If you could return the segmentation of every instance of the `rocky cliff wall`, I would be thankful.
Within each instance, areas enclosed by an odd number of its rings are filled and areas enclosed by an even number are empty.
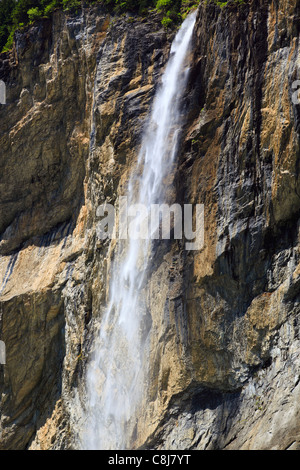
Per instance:
[[[299,3],[285,0],[264,2],[256,1],[241,5],[229,3],[223,8],[213,4],[200,4],[194,38],[191,73],[183,110],[187,117],[171,194],[178,203],[204,203],[205,213],[205,245],[200,252],[187,252],[180,241],[159,243],[154,252],[148,299],[152,327],[148,394],[132,447],[178,449],[297,449],[299,445],[299,239],[299,105],[292,103],[293,84],[299,77]],[[16,36],[15,50],[0,57],[0,77],[7,85],[7,106],[0,106],[0,274],[0,339],[6,342],[7,364],[0,366],[1,409],[1,449],[55,449],[76,448],[81,412],[85,399],[85,375],[87,357],[93,347],[93,335],[102,322],[114,245],[97,237],[97,206],[105,201],[113,203],[123,192],[138,150],[143,124],[167,59],[173,34],[163,31],[158,16],[113,18],[96,6],[74,16],[56,12],[52,20],[44,20]]]

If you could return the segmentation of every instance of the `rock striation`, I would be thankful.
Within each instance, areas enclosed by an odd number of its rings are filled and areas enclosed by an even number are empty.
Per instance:
[[[254,1],[240,5],[230,1],[223,8],[211,2],[199,4],[191,61],[191,72],[182,111],[186,116],[171,196],[178,203],[205,204],[205,247],[200,251],[185,251],[183,241],[165,241],[154,246],[152,272],[147,288],[151,327],[148,392],[131,446],[135,448],[180,449],[300,449],[300,443],[299,222],[300,200],[299,159],[300,106],[293,98],[294,84],[299,78],[299,5],[296,0]],[[167,59],[173,34],[164,30],[156,13],[143,18],[134,16],[115,17],[94,5],[77,15],[55,12],[51,20],[44,19],[17,35],[13,51],[0,55],[0,77],[7,85],[7,105],[0,107],[0,339],[6,343],[7,362],[0,366],[0,449],[77,449],[82,407],[85,401],[85,378],[86,364],[107,298],[110,267],[114,244],[100,239],[97,230],[97,207],[105,201],[113,204],[124,192],[129,175],[135,163],[144,123]]]

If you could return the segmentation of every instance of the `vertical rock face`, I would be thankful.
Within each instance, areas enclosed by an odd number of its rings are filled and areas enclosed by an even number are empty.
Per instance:
[[[286,448],[299,445],[298,408],[298,323],[299,319],[298,296],[298,249],[299,175],[297,170],[299,154],[299,129],[298,106],[292,100],[293,81],[297,79],[298,41],[298,8],[296,4],[254,2],[244,7],[228,6],[221,10],[211,6],[200,8],[196,32],[195,71],[191,88],[198,98],[199,108],[193,107],[182,154],[180,171],[188,185],[181,191],[185,200],[205,203],[206,217],[206,239],[204,251],[186,257],[184,283],[186,287],[184,298],[186,343],[187,355],[192,378],[189,393],[185,390],[174,399],[169,423],[162,430],[162,446],[176,447],[182,435],[182,446],[204,449],[221,448]],[[181,405],[186,400],[185,412]]]
[[[200,5],[195,30],[191,72],[183,110],[187,116],[172,196],[177,203],[205,204],[205,245],[201,251],[186,252],[183,241],[163,242],[154,247],[152,274],[147,288],[151,327],[148,391],[132,447],[179,449],[296,449],[300,447],[299,410],[300,403],[299,270],[299,105],[293,102],[293,84],[299,77],[299,4],[282,0],[221,7],[212,4]],[[57,12],[52,19],[39,22],[26,32],[18,33],[13,53],[0,55],[0,77],[7,85],[7,106],[0,106],[0,339],[6,343],[7,363],[0,366],[1,412],[1,449],[56,449],[77,448],[77,433],[85,397],[86,361],[106,303],[113,244],[99,239],[97,231],[97,206],[105,201],[112,204],[124,191],[138,151],[143,125],[169,53],[171,39],[161,27],[159,18],[112,18],[96,6],[73,17]]]

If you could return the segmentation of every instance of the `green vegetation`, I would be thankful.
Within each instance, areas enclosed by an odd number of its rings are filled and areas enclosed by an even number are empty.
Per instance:
[[[41,16],[42,18],[43,12],[37,7],[36,7],[28,10],[27,14],[29,19],[30,24],[31,23],[40,18]]]
[[[11,32],[12,20],[12,13],[15,6],[16,5],[14,0],[2,0],[0,3],[0,52],[4,47],[6,43],[7,43]]]
[[[116,13],[134,13],[144,15],[151,11],[156,10],[162,14],[162,25],[167,29],[179,25],[189,12],[193,8],[199,4],[200,0],[39,0],[0,0],[0,51],[6,51],[11,49],[13,44],[14,33],[17,29],[21,29],[41,18],[48,17],[57,9],[78,12],[84,2],[85,5],[91,4],[100,3],[110,11]],[[226,1],[212,0],[207,0],[216,2],[222,9],[227,3]],[[243,3],[245,0],[233,0],[238,3]]]
[[[39,1],[37,0],[0,0],[0,51],[5,51],[11,49],[13,42],[14,32],[18,29],[22,28],[27,25],[32,23],[42,17],[49,16],[54,10],[59,8],[67,10],[71,9],[80,8],[81,4],[80,0],[43,0]]]

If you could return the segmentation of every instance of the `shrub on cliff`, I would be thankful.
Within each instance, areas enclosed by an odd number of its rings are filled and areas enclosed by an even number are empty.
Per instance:
[[[30,23],[34,22],[36,20],[42,16],[43,14],[43,12],[37,7],[36,7],[28,10],[27,13]]]
[[[81,8],[81,1],[79,0],[62,0],[62,6],[64,10],[77,10]]]

